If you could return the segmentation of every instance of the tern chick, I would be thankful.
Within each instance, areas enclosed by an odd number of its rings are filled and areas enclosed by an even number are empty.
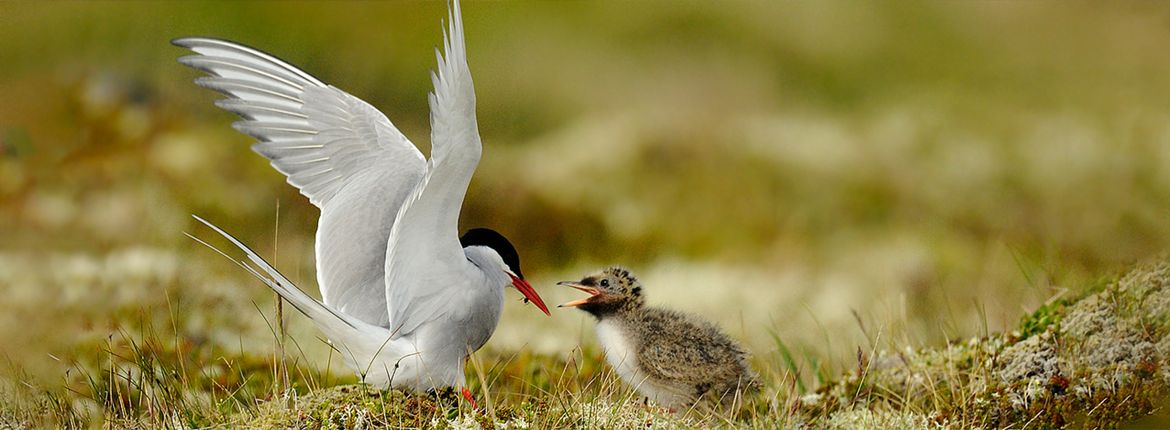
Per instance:
[[[745,393],[759,388],[757,375],[749,368],[745,349],[710,322],[689,314],[645,305],[642,284],[628,271],[618,267],[611,267],[577,281],[568,281],[557,283],[589,293],[590,297],[562,304],[558,307],[575,307],[597,317],[597,334],[608,362],[623,380],[649,399],[660,405],[673,409],[690,407],[701,400],[725,407]]]

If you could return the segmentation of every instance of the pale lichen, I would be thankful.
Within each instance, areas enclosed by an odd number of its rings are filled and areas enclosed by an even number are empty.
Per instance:
[[[836,412],[830,415],[823,428],[830,430],[896,429],[905,430],[947,430],[953,428],[957,428],[945,423],[939,423],[934,421],[929,417],[909,411],[899,411],[859,409],[852,409]]]
[[[1001,352],[999,366],[992,371],[997,377],[999,383],[1007,388],[1006,393],[1013,406],[1020,409],[1026,409],[1035,402],[1046,398],[1052,394],[1048,387],[1053,379],[1060,376],[1056,347],[1051,333],[1045,332],[1009,346]]]
[[[395,390],[383,391],[364,385],[348,385],[316,390],[302,395],[292,394],[286,398],[280,398],[260,405],[246,427],[253,428],[352,429],[398,427],[431,427],[434,420],[446,428],[457,427],[449,422],[441,407],[430,396],[409,394]],[[456,413],[451,419],[460,417]]]
[[[966,427],[1061,427],[1075,421],[1094,427],[1110,427],[1153,411],[1155,403],[1167,396],[1170,372],[1165,364],[1170,357],[1168,309],[1170,302],[1170,263],[1138,267],[1122,278],[1080,298],[1055,300],[1022,320],[1019,330],[1009,334],[996,334],[936,349],[907,350],[896,353],[883,353],[818,392],[818,396],[806,396],[795,407],[812,416],[832,420],[860,410],[884,410],[907,411],[932,418],[931,423],[960,422]]]
[[[700,424],[683,417],[679,417],[667,410],[655,407],[649,407],[640,402],[625,401],[621,402],[615,402],[600,400],[579,404],[579,420],[574,427],[587,428],[626,429],[630,430],[639,429],[677,429],[692,428]]]

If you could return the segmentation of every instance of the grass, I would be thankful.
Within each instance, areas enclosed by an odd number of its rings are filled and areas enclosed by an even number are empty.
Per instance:
[[[1114,428],[1156,411],[1170,388],[1168,375],[1167,334],[1170,264],[1164,262],[1139,266],[1115,281],[1077,291],[1076,296],[1057,300],[1024,317],[1015,331],[958,341],[942,347],[859,355],[858,370],[822,388],[801,406],[813,416],[872,423],[874,413],[906,418],[907,413],[924,420],[918,428]]]
[[[302,353],[275,361],[242,348],[234,351],[184,341],[194,334],[178,325],[182,318],[172,306],[169,326],[155,327],[144,318],[93,347],[102,353],[70,364],[64,387],[49,389],[10,380],[0,393],[13,400],[0,409],[0,421],[16,427],[85,427],[98,422],[118,428],[160,427],[339,428],[669,428],[717,427],[906,428],[1115,428],[1156,411],[1170,389],[1170,263],[1143,264],[1117,279],[1078,290],[1023,317],[1014,331],[972,338],[934,347],[890,351],[857,349],[856,366],[848,372],[828,375],[809,391],[801,384],[801,365],[777,338],[781,353],[776,359],[758,356],[754,363],[765,381],[765,391],[732,410],[696,409],[672,412],[646,404],[607,368],[600,352],[587,346],[559,355],[484,350],[473,355],[467,381],[484,409],[474,410],[456,395],[436,396],[354,385],[352,376],[337,377],[319,368]],[[287,389],[274,367],[289,369]]]
[[[353,376],[334,377],[289,356],[291,388],[283,390],[272,369],[279,365],[267,357],[169,341],[175,333],[144,326],[138,336],[124,329],[97,348],[105,354],[99,361],[73,363],[64,388],[51,390],[26,384],[0,392],[17,401],[0,410],[0,419],[17,427],[85,427],[98,421],[117,428],[240,426],[255,428],[359,428],[410,427],[465,428],[469,426],[520,428],[587,427],[604,423],[615,428],[671,417],[666,411],[647,408],[611,374],[603,371],[598,352],[577,350],[561,358],[522,353],[507,355],[480,352],[471,361],[491,363],[469,367],[469,384],[486,409],[476,413],[454,395],[444,400],[425,394],[410,394],[395,390],[381,391],[362,385],[353,385]],[[188,334],[177,332],[176,340]]]

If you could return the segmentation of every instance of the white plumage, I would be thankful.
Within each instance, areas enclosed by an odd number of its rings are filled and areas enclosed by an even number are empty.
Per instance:
[[[206,38],[181,38],[172,42],[197,53],[178,61],[209,73],[195,82],[229,96],[215,104],[244,118],[232,126],[260,141],[252,146],[321,210],[316,239],[317,277],[324,304],[308,296],[250,249],[219,228],[196,216],[243,251],[249,260],[238,262],[314,321],[365,382],[385,387],[402,386],[421,390],[464,385],[463,364],[467,354],[481,347],[493,333],[502,311],[504,287],[513,285],[547,313],[544,304],[521,275],[515,251],[503,236],[464,240],[457,233],[460,207],[483,150],[476,123],[474,90],[466,55],[458,0],[451,7],[442,53],[436,49],[438,72],[431,75],[436,90],[430,95],[432,153],[429,162],[387,117],[365,102],[270,55],[233,42]]]

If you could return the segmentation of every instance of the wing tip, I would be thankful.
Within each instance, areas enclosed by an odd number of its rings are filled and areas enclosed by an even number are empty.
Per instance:
[[[208,67],[201,67],[199,63],[201,58],[205,56],[198,54],[183,55],[175,60],[185,66],[211,74],[214,70]]]
[[[189,49],[194,49],[202,45],[208,45],[229,43],[235,43],[220,38],[201,36],[182,36],[170,40],[170,44]]]
[[[194,40],[198,38],[185,35],[184,37],[179,37],[171,39],[170,42],[172,45],[189,49],[192,45]]]
[[[171,39],[173,45],[189,49],[198,53],[193,57],[207,56],[207,49],[217,49],[230,51],[256,61],[273,65],[314,86],[324,87],[329,85],[312,75],[286,61],[264,51],[242,43],[220,38],[197,36],[187,36]]]

